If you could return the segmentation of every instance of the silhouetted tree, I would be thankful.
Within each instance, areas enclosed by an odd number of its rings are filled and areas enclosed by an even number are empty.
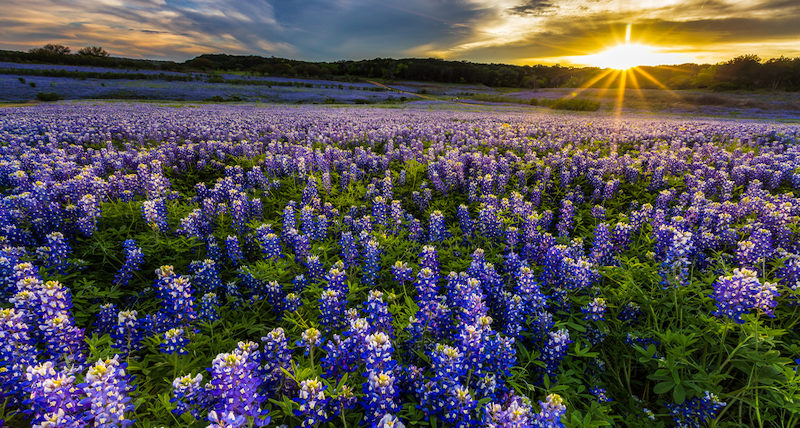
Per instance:
[[[81,48],[78,52],[79,55],[87,56],[100,57],[108,57],[109,53],[101,47],[97,46],[86,46],[88,47]]]
[[[35,55],[66,55],[70,53],[70,48],[66,46],[62,45],[54,44],[47,44],[40,48],[35,48],[30,50],[29,52]]]

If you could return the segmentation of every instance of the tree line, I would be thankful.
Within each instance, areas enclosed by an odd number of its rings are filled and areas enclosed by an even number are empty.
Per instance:
[[[446,83],[480,84],[493,87],[543,88],[558,87],[581,87],[590,84],[595,87],[616,86],[623,82],[629,87],[682,89],[703,88],[716,90],[761,89],[800,91],[800,58],[781,57],[764,60],[755,55],[744,55],[716,64],[683,64],[667,66],[637,67],[623,77],[623,73],[591,67],[569,67],[565,66],[489,64],[428,58],[349,60],[330,62],[313,62],[271,57],[218,54],[204,54],[183,62],[146,60],[112,57],[101,47],[93,46],[83,48],[73,55],[67,46],[50,44],[27,52],[0,51],[0,61],[95,66],[132,69],[147,69],[184,72],[242,72],[254,75],[347,80],[371,78],[390,80],[428,81]]]

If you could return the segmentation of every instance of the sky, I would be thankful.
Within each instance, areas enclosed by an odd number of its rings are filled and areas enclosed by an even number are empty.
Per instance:
[[[115,56],[175,60],[182,61],[203,53],[249,54],[319,61],[350,59],[425,57],[498,63],[584,65],[592,62],[597,53],[625,41],[626,26],[631,26],[630,42],[647,46],[652,53],[660,54],[666,63],[694,62],[713,63],[751,52],[764,59],[780,56],[800,56],[800,0],[565,0],[219,0],[2,0],[3,12],[0,16],[0,49],[25,50],[52,42],[70,46],[74,51],[86,45],[100,45]]]

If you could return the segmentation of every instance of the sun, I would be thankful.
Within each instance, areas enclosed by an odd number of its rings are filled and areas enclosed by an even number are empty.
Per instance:
[[[647,45],[635,43],[624,43],[606,49],[596,54],[586,55],[582,59],[585,63],[602,68],[608,68],[620,70],[626,70],[638,66],[646,66],[659,65],[668,63],[673,59],[671,54],[659,52],[656,48]]]
[[[574,57],[570,57],[570,61],[580,64],[588,65],[602,68],[620,70],[627,70],[639,66],[651,66],[673,64],[685,62],[689,60],[682,55],[666,51],[662,48],[642,43],[631,43],[631,24],[626,27],[625,41],[607,48],[597,53]]]

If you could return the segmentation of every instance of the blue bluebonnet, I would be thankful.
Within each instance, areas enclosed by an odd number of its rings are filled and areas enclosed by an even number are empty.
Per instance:
[[[706,391],[704,396],[700,397],[693,397],[686,400],[682,404],[666,403],[666,406],[677,427],[696,428],[700,428],[704,426],[716,417],[719,412],[726,404],[720,401],[716,395]]]
[[[261,381],[257,375],[259,365],[257,359],[253,358],[257,345],[240,343],[236,350],[230,353],[219,354],[213,361],[210,369],[211,375],[211,380],[207,389],[213,400],[213,414],[209,411],[209,420],[218,424],[220,415],[228,418],[226,426],[245,426],[252,421],[255,426],[263,426],[271,422],[267,411],[263,406],[267,397],[260,392]]]
[[[202,321],[212,323],[219,319],[218,308],[219,310],[219,299],[215,293],[205,293],[202,297],[198,306],[198,319]]]
[[[101,311],[97,314],[95,323],[97,332],[101,334],[110,333],[116,325],[118,310],[115,304],[111,303],[106,303],[100,306]]]
[[[165,202],[163,198],[159,198],[157,199],[147,200],[143,202],[142,207],[143,218],[148,225],[156,232],[167,232],[169,229],[167,219],[167,211]]]
[[[111,337],[114,341],[114,347],[120,351],[124,355],[136,351],[142,347],[142,341],[147,332],[144,329],[146,322],[142,319],[138,318],[138,312],[133,309],[128,311],[119,311],[116,325],[111,333]]]
[[[81,394],[75,383],[75,377],[68,371],[61,371],[54,366],[52,361],[46,361],[40,364],[27,367],[26,377],[30,410],[33,426],[50,427],[62,426],[69,427],[79,427],[83,425],[81,410]]]
[[[177,406],[171,412],[179,416],[185,413],[189,412],[195,419],[199,419],[201,411],[206,409],[209,405],[210,397],[202,383],[203,377],[199,372],[196,376],[188,375],[175,378],[172,383],[173,390],[170,402]]]
[[[580,309],[584,314],[584,319],[591,321],[599,321],[604,320],[605,312],[607,307],[605,299],[601,297],[596,297],[586,306]]]
[[[284,378],[284,374],[283,370],[290,368],[291,355],[291,351],[288,347],[288,343],[283,329],[279,327],[270,331],[267,336],[260,338],[264,344],[264,349],[262,355],[264,363],[264,371],[266,375],[266,381],[270,387],[274,387]]]
[[[123,250],[125,255],[125,259],[124,263],[117,274],[114,279],[114,284],[117,285],[126,286],[133,276],[134,272],[138,271],[142,263],[144,262],[141,248],[138,247],[133,239],[128,239],[123,242]]]
[[[362,269],[363,275],[362,279],[363,283],[369,287],[371,287],[375,285],[380,269],[380,248],[376,240],[369,240],[366,244],[363,253],[363,262]]]
[[[341,235],[340,243],[342,254],[342,260],[346,268],[350,268],[355,266],[358,258],[358,251],[357,244],[350,232],[343,232]]]
[[[163,340],[160,345],[161,352],[167,354],[173,354],[175,353],[183,355],[188,353],[185,349],[189,342],[189,340],[183,328],[173,328],[166,331],[163,336]]]
[[[301,427],[315,427],[327,421],[329,417],[328,410],[328,404],[330,400],[325,394],[326,387],[318,378],[314,378],[301,381],[299,395],[297,401],[298,405],[298,409],[294,410],[295,415],[302,419]]]
[[[441,211],[435,210],[430,214],[429,235],[428,240],[431,242],[441,241],[449,237],[449,233],[447,230],[444,217]]]
[[[545,363],[545,367],[544,371],[550,378],[554,378],[558,373],[561,362],[567,352],[568,345],[573,342],[570,338],[569,333],[565,328],[557,331],[550,332],[546,343],[542,349],[542,353],[540,357],[541,361]]]
[[[747,268],[735,269],[731,276],[720,276],[714,284],[714,290],[712,297],[717,301],[717,309],[713,314],[720,317],[727,317],[738,323],[744,323],[740,315],[754,310],[774,318],[773,310],[777,303],[775,299],[779,294],[775,285],[767,282],[761,283],[756,272]]]
[[[244,256],[241,249],[238,238],[236,236],[228,235],[225,240],[225,245],[227,253],[229,259],[233,264],[238,266],[244,259]]]
[[[596,387],[592,387],[594,388],[590,388],[589,392],[596,397],[599,403],[606,403],[612,401],[607,395],[606,391],[604,388]]]
[[[366,311],[370,326],[376,331],[383,331],[391,337],[394,337],[393,319],[391,314],[388,309],[388,305],[383,301],[383,293],[377,290],[371,290],[368,296]]]
[[[401,261],[397,260],[391,268],[394,280],[400,284],[401,286],[412,279],[411,276],[413,272],[406,262]]]
[[[86,372],[85,383],[81,386],[86,397],[82,403],[87,407],[86,419],[92,421],[95,426],[109,426],[126,427],[131,425],[135,422],[127,416],[135,409],[129,395],[133,388],[129,383],[129,379],[125,372],[126,362],[120,362],[116,354],[114,357],[103,360],[99,360]]]
[[[69,265],[67,259],[71,252],[71,248],[65,239],[64,235],[60,232],[52,232],[46,236],[46,246],[41,248],[44,261],[47,268],[52,269],[56,272],[61,274],[65,273]]]

